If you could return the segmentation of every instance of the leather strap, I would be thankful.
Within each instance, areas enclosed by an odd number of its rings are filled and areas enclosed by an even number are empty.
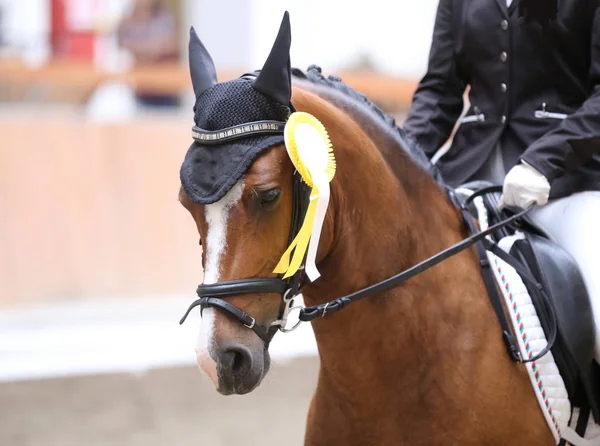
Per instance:
[[[580,409],[578,420],[575,430],[582,438],[585,437],[586,432],[590,416],[591,410],[589,404],[584,404]]]
[[[489,298],[502,330],[502,337],[509,355],[513,361],[518,362],[523,360],[517,341],[512,334],[509,322],[504,310],[502,299],[497,287],[492,267],[487,257],[486,251],[483,244],[487,239],[486,239],[475,244],[476,249],[479,259],[482,274]],[[463,218],[472,234],[477,232],[474,222],[466,206],[460,206],[463,214]]]
[[[551,322],[549,335],[546,347],[533,357],[520,361],[524,363],[533,362],[538,360],[548,353],[555,343],[558,331],[558,320],[554,308],[551,304],[543,286],[534,278],[518,260],[504,251],[497,245],[486,239],[483,242],[487,250],[491,251],[495,255],[500,258],[516,270],[522,279],[527,282],[537,290],[542,297],[542,301],[548,313]]]
[[[197,294],[200,298],[193,302],[188,308],[184,315],[180,320],[180,324],[184,323],[192,309],[199,305],[205,307],[209,304],[213,304],[223,309],[229,308],[227,306],[215,304],[222,299],[216,299],[222,297],[228,297],[241,294],[264,293],[284,293],[288,287],[287,282],[273,278],[254,278],[250,279],[235,280],[211,284],[200,284],[197,289]],[[231,315],[240,315],[236,311]],[[228,304],[229,307],[236,308],[229,304]]]
[[[277,278],[252,278],[250,279],[235,280],[211,284],[202,284],[198,286],[197,291],[198,296],[203,297],[225,297],[243,294],[264,293],[284,293],[288,286],[287,282]]]
[[[200,306],[202,315],[202,309],[209,307],[215,307],[225,312],[244,325],[248,328],[251,329],[268,345],[272,337],[267,329],[265,329],[256,323],[256,320],[248,314],[240,310],[223,299],[208,297],[203,297],[198,299],[191,304],[180,323],[182,323],[193,308]]]

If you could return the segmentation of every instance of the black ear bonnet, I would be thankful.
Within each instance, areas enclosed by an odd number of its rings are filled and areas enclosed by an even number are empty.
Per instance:
[[[222,199],[240,179],[261,152],[271,147],[284,143],[283,130],[285,123],[293,110],[291,103],[291,73],[289,52],[291,41],[289,18],[287,11],[272,50],[262,70],[222,83],[217,83],[214,65],[211,57],[192,27],[190,34],[189,57],[192,82],[196,96],[192,134],[194,141],[186,153],[180,172],[182,186],[191,200],[201,204],[210,204]]]

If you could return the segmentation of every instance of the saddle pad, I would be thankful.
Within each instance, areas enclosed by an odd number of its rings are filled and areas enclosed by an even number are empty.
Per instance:
[[[595,424],[590,416],[585,438],[581,438],[574,430],[578,420],[578,409],[572,408],[565,385],[551,352],[537,361],[523,364],[526,369],[541,410],[554,437],[557,445],[564,439],[573,446],[600,446],[600,426]],[[522,356],[526,358],[532,358],[548,344],[535,308],[525,285],[516,270],[492,253],[487,251],[488,259],[493,266],[494,275],[503,296]],[[488,228],[488,215],[483,199],[478,196],[474,201],[481,231]],[[503,238],[499,243],[500,248],[508,252],[514,241],[523,236],[518,234]],[[470,195],[472,191],[464,190],[461,192]]]

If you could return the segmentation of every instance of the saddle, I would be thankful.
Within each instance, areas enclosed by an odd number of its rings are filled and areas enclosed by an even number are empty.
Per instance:
[[[524,282],[547,339],[553,327],[553,320],[550,316],[554,313],[557,327],[556,340],[551,350],[557,367],[564,381],[571,405],[583,411],[591,413],[596,423],[600,423],[600,367],[594,359],[595,327],[589,296],[578,266],[573,258],[563,249],[552,241],[545,232],[526,215],[517,225],[503,228],[492,234],[493,241],[507,254],[522,265],[523,269],[543,285],[544,293],[526,281]],[[501,195],[498,191],[482,195],[490,226],[506,218],[498,207]],[[477,190],[494,185],[488,182],[478,181],[465,184],[458,189]],[[470,209],[475,217],[476,209]]]

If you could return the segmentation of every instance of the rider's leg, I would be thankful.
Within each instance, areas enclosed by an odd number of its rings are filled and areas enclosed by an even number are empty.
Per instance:
[[[533,221],[548,234],[549,238],[559,245],[575,259],[578,264],[590,296],[596,327],[600,327],[600,191],[588,191],[575,194],[571,196],[551,201],[546,205],[532,210],[530,214]],[[596,331],[596,360],[600,363],[600,330]]]

